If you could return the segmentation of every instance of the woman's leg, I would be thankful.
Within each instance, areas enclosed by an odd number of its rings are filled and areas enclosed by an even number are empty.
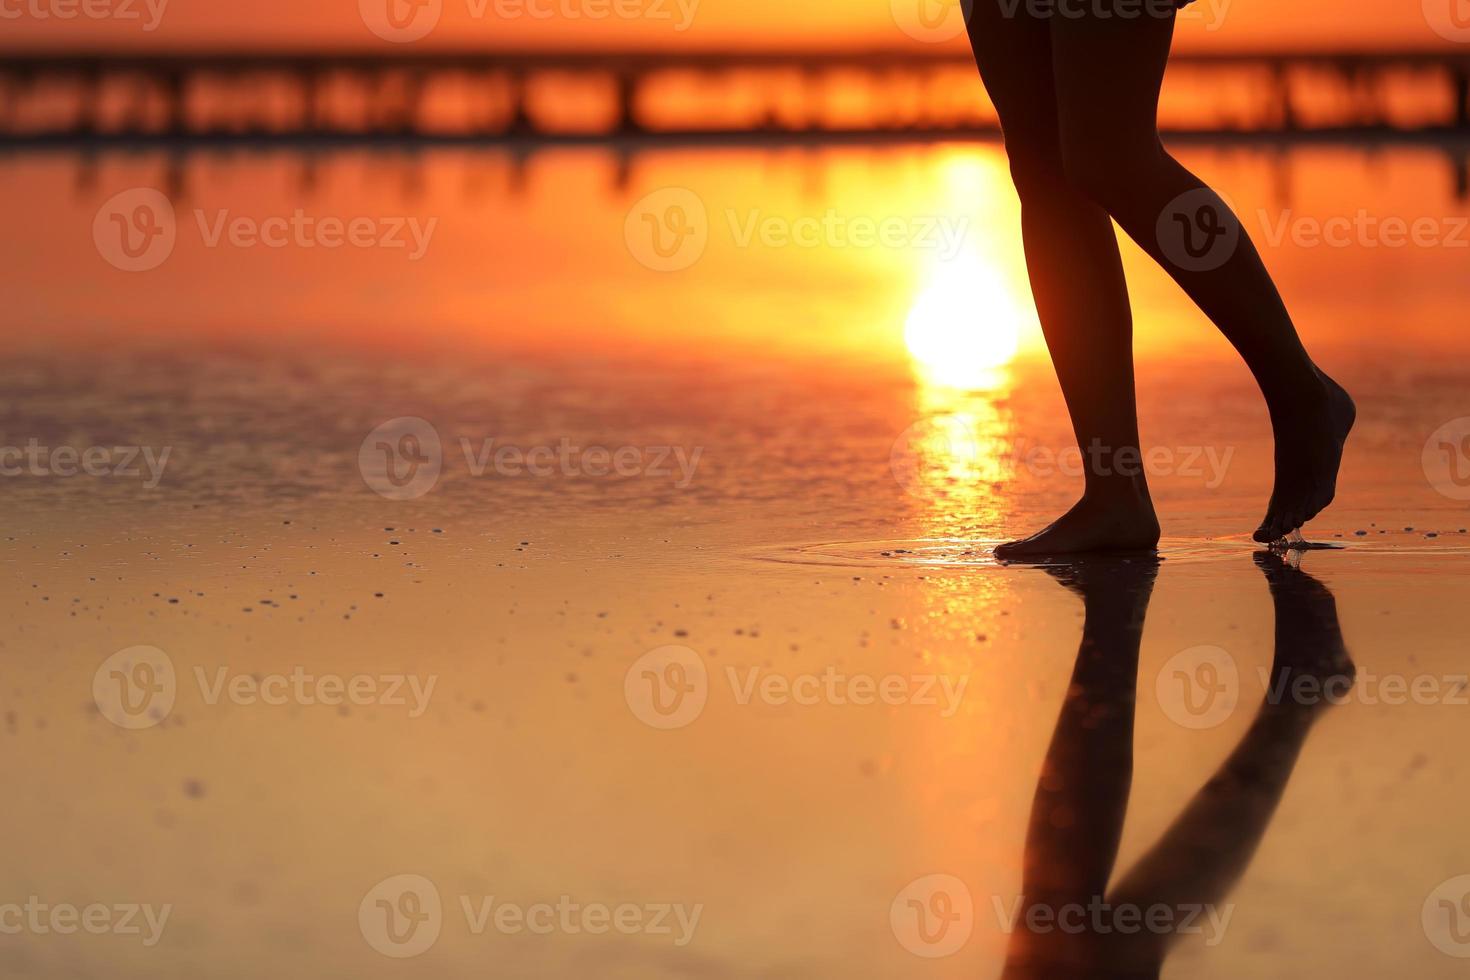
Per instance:
[[[1048,21],[1026,15],[1024,7],[1001,0],[977,0],[968,26],[977,64],[1000,120],[1021,206],[1022,229],[1029,276],[1040,320],[1084,459],[1088,460],[1084,499],[1069,513],[1037,536],[996,549],[1000,557],[1020,557],[1034,553],[1152,547],[1158,540],[1158,526],[1137,459],[1138,439],[1131,350],[1131,314],[1115,235],[1108,215],[1064,179],[1052,66],[1053,54]]]
[[[1340,387],[1316,368],[1302,345],[1281,298],[1254,245],[1224,202],[1164,150],[1157,134],[1157,104],[1174,25],[1173,13],[1146,12],[1132,17],[1104,17],[1080,4],[1064,6],[1051,18],[1055,82],[1066,172],[1070,180],[1107,211],[1144,250],[1160,263],[1237,349],[1254,375],[1268,403],[1276,444],[1276,480],[1267,514],[1256,534],[1257,540],[1274,541],[1311,518],[1332,501],[1343,445],[1354,418],[1353,402]],[[1216,251],[1203,255],[1185,250],[1185,234],[1226,232]],[[1189,241],[1191,249],[1210,238]]]

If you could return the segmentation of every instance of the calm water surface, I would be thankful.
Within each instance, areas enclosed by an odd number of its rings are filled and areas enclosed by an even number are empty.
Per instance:
[[[1360,416],[1336,503],[1307,536],[1336,546],[1285,565],[1257,559],[1248,538],[1269,492],[1270,428],[1248,374],[1182,295],[1130,245],[1143,429],[1166,538],[1155,584],[1137,565],[1100,574],[995,565],[990,544],[1037,527],[1075,499],[1069,431],[1030,306],[1002,153],[986,146],[880,150],[416,155],[19,156],[0,161],[6,211],[0,445],[139,448],[131,473],[61,475],[62,461],[6,475],[4,775],[11,788],[0,902],[171,906],[161,937],[23,930],[0,937],[9,976],[976,977],[1015,975],[1051,947],[1010,926],[1024,874],[1087,869],[1098,889],[1215,918],[1126,948],[1174,977],[1460,975],[1470,947],[1470,849],[1464,844],[1466,671],[1459,599],[1470,584],[1464,294],[1470,239],[1447,161],[1434,151],[1188,152],[1189,161],[1226,190],[1268,258],[1314,352],[1358,396]],[[1358,683],[1330,709],[1264,704],[1274,665],[1340,676],[1346,646]],[[378,698],[251,697],[254,683],[304,674],[377,683]],[[541,903],[580,910],[534,931],[514,916]],[[362,243],[333,246],[324,218],[356,225]],[[1074,976],[1088,952],[1058,945]],[[154,207],[122,247],[140,200]],[[624,905],[627,928],[596,926]]]

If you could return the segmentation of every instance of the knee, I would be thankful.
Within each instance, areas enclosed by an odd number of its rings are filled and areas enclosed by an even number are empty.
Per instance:
[[[1165,156],[1162,146],[1156,137],[1146,140],[1124,140],[1111,135],[1097,136],[1082,134],[1062,137],[1062,170],[1068,182],[1080,193],[1116,217],[1126,214],[1137,205],[1147,206],[1149,186],[1158,181]]]
[[[1034,138],[1007,133],[1005,143],[1012,180],[1018,195],[1023,203],[1053,197],[1066,184],[1060,147],[1055,139]]]

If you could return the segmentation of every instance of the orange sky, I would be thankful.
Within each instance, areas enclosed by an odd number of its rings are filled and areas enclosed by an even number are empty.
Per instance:
[[[954,0],[820,0],[796,3],[787,0],[420,0],[443,7],[435,28],[419,43],[497,47],[592,45],[679,46],[761,46],[904,45],[911,39],[897,24],[911,16],[918,3],[938,4]],[[32,47],[112,46],[169,47],[206,43],[288,46],[347,45],[392,47],[368,31],[358,5],[383,4],[387,0],[253,0],[249,3],[226,3],[215,0],[87,0],[94,10],[113,9],[119,16],[59,18],[47,11],[72,10],[75,0],[0,0],[0,24],[5,46]],[[1181,45],[1225,47],[1421,47],[1456,43],[1430,27],[1431,19],[1456,25],[1451,13],[1460,0],[1196,0],[1194,19],[1181,27]],[[1470,23],[1459,30],[1459,43],[1470,43]]]

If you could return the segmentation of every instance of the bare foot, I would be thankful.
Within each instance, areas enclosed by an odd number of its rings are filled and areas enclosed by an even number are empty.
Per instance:
[[[1275,430],[1275,483],[1265,518],[1253,534],[1255,541],[1266,543],[1278,541],[1314,517],[1334,499],[1337,475],[1346,439],[1355,421],[1356,411],[1353,401],[1343,388],[1319,370],[1321,389],[1303,393],[1303,404],[1281,413],[1282,419],[1273,419]]]
[[[1149,497],[1145,491],[1121,494],[1106,500],[1086,495],[1063,516],[1044,529],[1028,537],[996,546],[995,557],[1004,560],[1022,560],[1072,554],[1106,552],[1153,552],[1159,539],[1160,527]]]

